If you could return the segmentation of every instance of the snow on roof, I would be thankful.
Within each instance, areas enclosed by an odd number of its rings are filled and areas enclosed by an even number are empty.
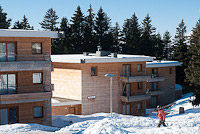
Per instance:
[[[58,32],[54,31],[43,31],[29,30],[13,29],[0,29],[0,37],[47,37],[54,38],[58,38]]]
[[[180,66],[181,64],[181,62],[175,61],[153,61],[151,62],[146,62],[146,66],[147,68],[156,67],[163,67],[176,66]]]
[[[153,59],[153,57],[140,55],[129,55],[119,54],[118,53],[117,58],[116,58],[109,56],[96,57],[95,54],[92,54],[88,56],[84,56],[83,54],[67,54],[63,55],[51,55],[52,62],[56,62],[69,63],[97,63],[114,62],[128,62],[145,61],[152,61]]]

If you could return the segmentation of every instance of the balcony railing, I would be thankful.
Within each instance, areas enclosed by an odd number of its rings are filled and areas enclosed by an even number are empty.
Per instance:
[[[163,77],[161,77],[157,75],[149,75],[141,74],[133,73],[135,74],[125,75],[121,75],[120,80],[123,82],[155,82],[164,81],[165,78]]]
[[[166,92],[159,89],[152,89],[150,91],[149,89],[149,93],[153,96],[154,95],[161,95],[165,93]]]
[[[40,54],[24,55],[10,54],[0,53],[0,62],[5,62],[20,61],[49,61],[51,60],[50,55],[46,54]]]
[[[121,101],[126,102],[133,102],[146,100],[150,99],[151,95],[152,94],[150,94],[145,91],[141,92],[136,92],[129,94],[131,95],[123,94],[122,93],[121,100]]]
[[[14,86],[7,88],[9,89],[5,88],[0,88],[0,95],[4,95],[15,94],[20,94],[35,93],[50,92],[52,91],[52,86],[50,85],[33,85],[35,86],[30,86],[16,87],[12,87]]]

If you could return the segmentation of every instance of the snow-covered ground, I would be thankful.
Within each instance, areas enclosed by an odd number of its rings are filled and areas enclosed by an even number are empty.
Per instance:
[[[151,114],[147,117],[143,117],[123,115],[118,114],[114,113],[112,119],[110,118],[110,114],[106,113],[99,113],[91,115],[86,116],[82,115],[75,115],[57,116],[53,116],[53,125],[58,127],[49,127],[41,125],[35,124],[20,124],[6,125],[0,126],[0,132],[12,133],[17,132],[24,132],[45,131],[54,131],[60,133],[67,132],[76,133],[97,134],[101,133],[122,134],[130,133],[147,134],[196,134],[200,133],[200,107],[193,108],[191,104],[188,100],[192,93],[186,95],[181,99],[177,101],[176,100],[176,104],[166,110],[170,113],[166,117],[166,123],[168,127],[163,127],[157,128],[158,120],[156,114]],[[185,114],[179,114],[179,107],[184,107],[185,111]]]

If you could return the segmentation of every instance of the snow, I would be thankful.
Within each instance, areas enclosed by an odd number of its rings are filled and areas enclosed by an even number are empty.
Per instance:
[[[52,118],[53,122],[53,126],[57,127],[51,127],[42,125],[34,124],[22,124],[4,125],[0,126],[0,133],[4,132],[4,133],[27,132],[38,132],[43,131],[62,133],[72,133],[95,134],[125,134],[129,133],[140,134],[188,134],[188,133],[192,134],[196,134],[200,133],[200,107],[193,107],[189,101],[188,101],[192,95],[192,93],[188,94],[184,95],[182,99],[176,101],[173,106],[164,110],[170,113],[166,117],[166,121],[167,127],[163,127],[157,128],[158,120],[157,115],[154,113],[149,114],[149,116],[145,117],[137,116],[123,115],[115,113],[113,114],[113,118],[111,118],[109,113],[98,113],[90,115],[74,115],[70,114],[65,116],[53,116]],[[179,114],[179,107],[184,107],[185,113],[183,114]],[[147,112],[153,111],[153,109],[149,109]]]
[[[53,132],[57,130],[59,130],[59,128],[47,126],[38,124],[30,123],[31,124],[27,124],[15,123],[17,124],[7,125],[1,125],[0,128],[0,133],[14,133],[29,132],[40,132],[44,131]]]
[[[177,66],[181,66],[181,62],[175,61],[167,61],[161,60],[163,61],[158,61],[146,62],[146,66],[147,68],[158,67],[164,67]]]

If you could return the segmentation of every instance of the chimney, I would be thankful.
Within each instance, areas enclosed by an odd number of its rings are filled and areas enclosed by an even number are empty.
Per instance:
[[[110,55],[110,51],[102,51],[102,47],[100,45],[98,46],[97,47],[98,51],[96,51],[96,57],[99,57],[106,56]]]
[[[111,53],[111,57],[113,58],[117,58],[117,53]]]

